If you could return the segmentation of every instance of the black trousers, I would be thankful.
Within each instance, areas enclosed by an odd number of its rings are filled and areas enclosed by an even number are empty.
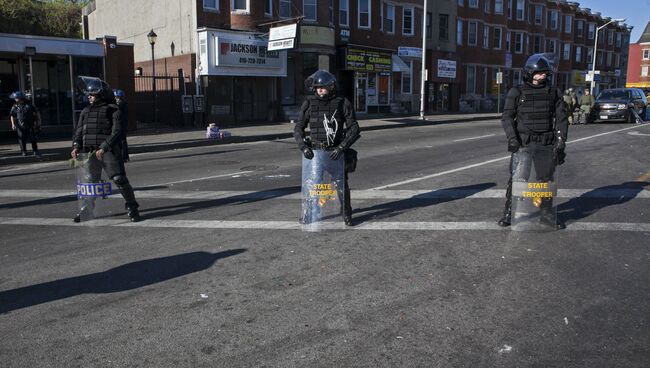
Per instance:
[[[89,160],[83,167],[83,172],[84,180],[91,183],[101,181],[102,169],[106,174],[116,185],[120,190],[122,195],[125,200],[125,207],[128,209],[137,209],[139,206],[135,198],[134,191],[128,180],[125,171],[124,163],[122,160],[121,155],[117,155],[112,152],[105,152],[102,160],[98,160],[94,154],[90,156]],[[85,197],[83,207],[94,208],[94,202],[95,198],[89,197]]]
[[[18,140],[21,150],[21,152],[26,153],[26,147],[28,139],[31,143],[32,151],[37,154],[38,150],[37,143],[37,138],[34,127],[28,127],[26,126],[22,128],[17,125],[16,130]]]

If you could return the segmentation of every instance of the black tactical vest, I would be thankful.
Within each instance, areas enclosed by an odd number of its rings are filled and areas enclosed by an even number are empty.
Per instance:
[[[17,120],[20,127],[29,127],[33,126],[36,119],[36,108],[28,102],[23,104],[15,104],[14,106],[15,116]]]
[[[340,97],[334,97],[330,99],[320,99],[314,95],[309,98],[309,110],[310,118],[309,122],[310,130],[310,136],[312,141],[328,146],[334,147],[340,144],[344,137],[344,125],[345,121],[344,110],[344,98]],[[330,143],[328,144],[326,129],[324,124],[326,121],[333,136],[330,137]]]
[[[116,105],[103,103],[104,104],[92,104],[85,108],[85,118],[83,122],[83,145],[86,147],[98,147],[111,135],[113,126],[112,117],[118,108]]]
[[[520,95],[517,107],[517,129],[523,133],[544,133],[553,131],[556,92],[552,87],[548,86],[537,88],[525,84],[519,87]]]

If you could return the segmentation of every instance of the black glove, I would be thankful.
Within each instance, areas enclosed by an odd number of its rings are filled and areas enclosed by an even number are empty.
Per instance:
[[[514,153],[518,151],[521,145],[518,139],[517,138],[513,138],[508,140],[508,152]]]
[[[341,155],[344,151],[344,149],[343,148],[339,146],[332,151],[330,152],[329,157],[333,160],[337,160]]]
[[[566,153],[565,155],[564,149],[556,149],[555,152],[555,161],[557,165],[561,165],[565,163]]]
[[[314,156],[312,149],[306,146],[302,146],[301,150],[305,158],[311,160]]]

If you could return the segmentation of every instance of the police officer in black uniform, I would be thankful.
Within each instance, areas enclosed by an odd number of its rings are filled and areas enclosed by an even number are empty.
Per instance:
[[[82,85],[82,92],[88,96],[90,104],[82,110],[74,137],[71,155],[75,159],[80,152],[95,152],[90,158],[88,164],[90,179],[94,182],[100,181],[102,169],[106,172],[107,176],[112,179],[120,190],[125,200],[125,206],[128,215],[132,222],[136,222],[140,220],[138,208],[133,189],[126,176],[121,145],[124,133],[123,129],[124,125],[119,109],[114,100],[113,93],[108,84],[98,78],[79,77]],[[79,213],[74,218],[74,222],[79,222],[86,214]],[[90,210],[94,207],[90,204],[84,205],[81,211]],[[91,198],[87,201],[95,200]]]
[[[22,156],[27,156],[26,149],[27,139],[31,142],[32,151],[34,156],[39,156],[37,144],[37,137],[41,122],[40,114],[34,105],[32,105],[23,93],[18,91],[11,94],[10,98],[15,100],[16,103],[12,106],[10,113],[12,130],[16,131],[21,150]]]
[[[553,176],[556,165],[561,165],[564,161],[565,155],[564,151],[568,128],[567,106],[563,99],[562,92],[557,88],[553,87],[548,79],[552,73],[552,59],[544,54],[535,54],[528,58],[524,68],[524,83],[509,90],[505,102],[502,123],[508,142],[508,151],[513,154],[523,147],[533,151],[533,162],[539,180],[550,180]],[[513,161],[511,157],[510,167],[511,174],[506,193],[506,201],[503,216],[498,222],[499,226],[505,227],[511,224],[512,181]],[[543,201],[540,207],[542,212],[541,221],[546,224],[560,229],[566,226],[550,214],[552,207],[552,199]]]
[[[310,159],[314,157],[313,149],[329,151],[329,157],[335,160],[339,158],[341,154],[345,154],[345,173],[344,178],[345,182],[344,205],[344,221],[347,226],[352,226],[352,212],[349,186],[348,181],[348,173],[355,170],[357,157],[356,152],[349,147],[360,137],[360,130],[350,101],[344,97],[337,95],[337,85],[335,76],[324,70],[319,70],[306,79],[305,84],[308,89],[312,91],[313,95],[307,97],[301,107],[301,116],[294,128],[294,137],[305,158]],[[324,118],[331,122],[334,118],[339,124],[343,123],[333,137],[328,137],[324,122]],[[309,138],[306,137],[305,130],[309,126]]]
[[[118,89],[114,91],[116,103],[119,108],[123,125],[123,139],[121,143],[122,147],[122,157],[124,162],[128,162],[130,160],[129,155],[127,139],[128,123],[128,104],[125,98],[125,94],[123,90]]]

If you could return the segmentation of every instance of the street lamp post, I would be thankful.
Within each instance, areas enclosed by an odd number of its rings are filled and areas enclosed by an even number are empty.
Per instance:
[[[155,127],[157,123],[157,102],[156,79],[155,68],[154,49],[157,38],[157,36],[153,29],[146,35],[151,46],[152,75],[152,82],[153,104],[153,121]]]
[[[595,86],[595,76],[596,60],[597,50],[598,34],[600,30],[604,28],[608,25],[613,22],[623,22],[627,19],[623,18],[616,18],[618,19],[613,19],[601,26],[596,28],[595,35],[595,39],[593,52],[592,67],[591,75],[590,94],[593,95]]]
[[[422,56],[421,75],[421,79],[420,94],[421,92],[420,101],[420,119],[425,121],[425,94],[426,72],[426,30],[427,8],[427,0],[424,0],[424,5],[422,25]]]

